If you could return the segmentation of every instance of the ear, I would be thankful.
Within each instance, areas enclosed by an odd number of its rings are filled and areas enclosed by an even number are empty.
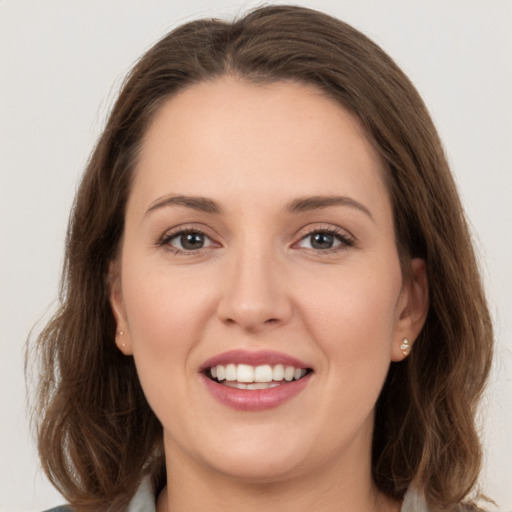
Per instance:
[[[109,288],[109,299],[111,307],[116,323],[116,333],[115,342],[120,351],[125,355],[132,355],[132,347],[131,338],[127,321],[123,299],[121,277],[120,262],[116,260],[111,262],[109,266],[108,282]]]
[[[406,358],[412,346],[422,329],[427,316],[429,305],[428,282],[425,261],[419,258],[413,258],[410,263],[410,272],[408,277],[404,281],[399,300],[397,304],[397,315],[394,338],[392,346],[391,357],[391,361],[400,361]],[[403,344],[405,339],[407,339],[407,343]]]

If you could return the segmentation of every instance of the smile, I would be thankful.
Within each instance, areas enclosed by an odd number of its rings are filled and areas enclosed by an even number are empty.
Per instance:
[[[288,355],[272,351],[259,351],[255,352],[239,350],[233,350],[214,357],[205,362],[200,369],[202,380],[211,396],[224,405],[236,410],[249,411],[259,411],[276,407],[282,405],[298,395],[306,388],[315,372],[306,363]]]
[[[211,367],[207,370],[206,375],[213,380],[225,386],[238,389],[251,390],[256,390],[267,389],[279,386],[284,383],[289,382],[296,381],[302,378],[308,373],[308,369],[291,366],[286,366],[282,364],[271,365],[269,364],[254,366],[246,364],[237,364],[232,363],[225,365],[216,365]]]

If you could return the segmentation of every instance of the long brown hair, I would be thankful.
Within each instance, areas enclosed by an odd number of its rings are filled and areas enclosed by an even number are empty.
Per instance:
[[[114,345],[115,324],[109,303],[108,267],[116,254],[123,231],[124,213],[141,139],[159,106],[176,92],[193,84],[230,74],[254,83],[294,80],[315,86],[356,116],[385,163],[387,184],[394,211],[396,240],[405,276],[411,256],[425,259],[429,281],[430,305],[426,323],[407,361],[392,364],[376,408],[372,466],[374,480],[379,489],[392,497],[401,498],[413,479],[432,504],[448,510],[465,497],[477,481],[482,454],[475,424],[475,410],[490,368],[493,336],[490,319],[464,214],[438,135],[422,100],[406,76],[379,47],[351,26],[324,14],[304,8],[289,6],[262,7],[231,23],[215,20],[200,20],[185,24],[165,36],[142,57],[128,76],[106,126],[89,161],[76,198],[69,225],[59,310],[37,339],[41,375],[36,411],[39,451],[44,469],[53,483],[78,511],[123,510],[145,473],[163,481],[162,428],[145,400],[132,359],[124,357]]]

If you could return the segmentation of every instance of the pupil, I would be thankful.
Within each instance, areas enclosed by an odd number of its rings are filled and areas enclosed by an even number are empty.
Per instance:
[[[181,240],[180,240],[182,247],[186,250],[192,250],[197,249],[203,247],[204,243],[203,235],[196,233],[188,233],[181,235]]]
[[[326,233],[317,233],[313,235],[312,243],[312,247],[318,249],[327,249],[332,247],[333,243],[333,235]]]

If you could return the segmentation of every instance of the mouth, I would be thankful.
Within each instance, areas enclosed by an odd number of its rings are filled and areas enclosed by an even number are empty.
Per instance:
[[[199,369],[202,380],[211,396],[225,406],[236,410],[249,411],[261,411],[277,407],[291,401],[305,390],[310,382],[314,371],[308,364],[290,355],[270,350],[249,351],[245,350],[232,350],[215,356],[204,363]]]
[[[313,371],[309,368],[279,364],[265,364],[254,366],[247,364],[241,364],[230,363],[226,364],[219,364],[206,368],[204,371],[205,376],[212,381],[224,386],[241,390],[265,390],[281,386],[301,380]]]

